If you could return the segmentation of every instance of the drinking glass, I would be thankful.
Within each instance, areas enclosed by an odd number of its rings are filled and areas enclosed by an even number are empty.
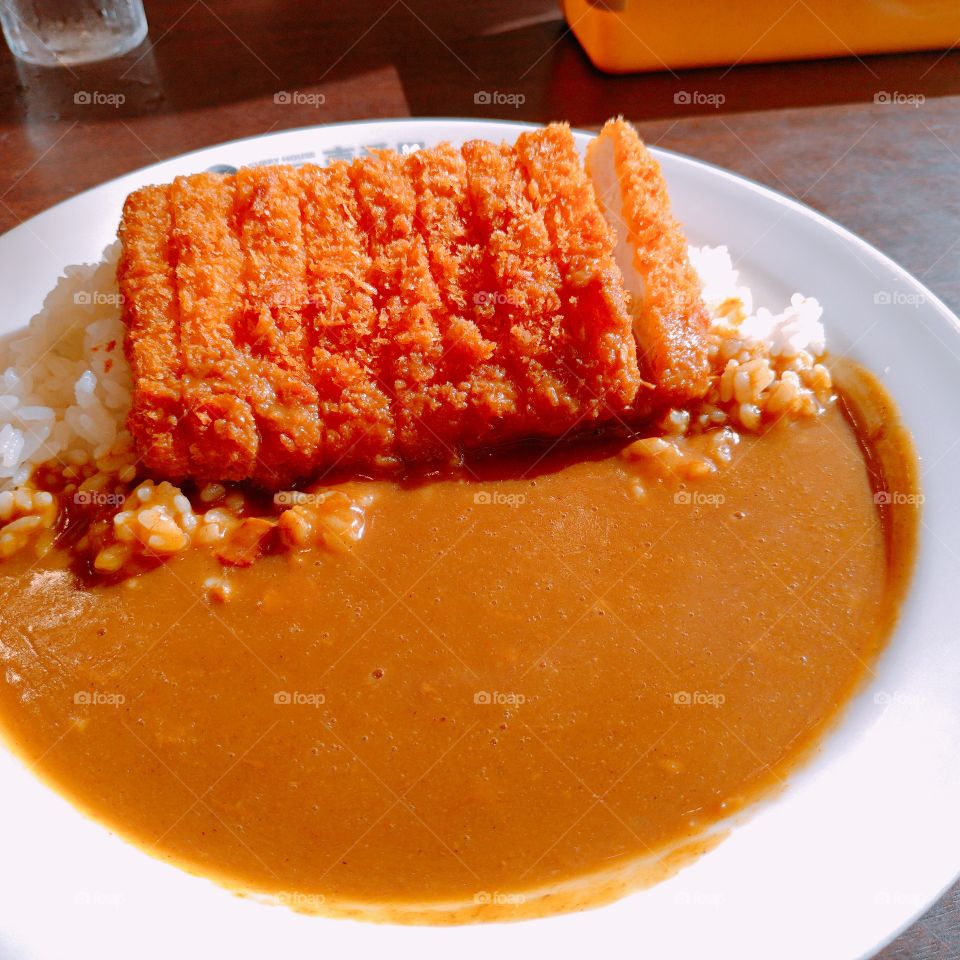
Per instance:
[[[0,20],[7,43],[15,56],[27,62],[44,66],[66,66],[102,60],[122,55],[140,44],[147,35],[147,24],[142,0],[0,0]]]

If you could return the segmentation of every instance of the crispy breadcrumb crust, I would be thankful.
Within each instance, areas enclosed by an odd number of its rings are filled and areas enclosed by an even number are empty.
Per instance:
[[[122,314],[126,327],[125,352],[134,376],[133,400],[128,420],[129,427],[139,443],[141,456],[148,468],[167,472],[176,477],[186,476],[190,469],[189,452],[181,425],[185,412],[182,384],[182,360],[179,335],[179,310],[172,245],[172,220],[168,186],[152,186],[131,194],[126,201],[119,233],[123,252],[118,265],[118,285],[123,292]]]
[[[252,393],[249,367],[240,333],[243,304],[243,256],[234,227],[233,204],[233,179],[209,173],[177,178],[171,187],[172,247],[180,312],[179,333],[183,362],[181,374],[186,415],[183,424],[189,451],[189,474],[238,480],[253,476],[260,444],[260,435],[249,398]],[[172,469],[161,468],[160,474],[174,476]],[[140,450],[145,439],[134,433]]]
[[[406,170],[416,198],[415,226],[427,252],[429,267],[439,300],[436,316],[438,335],[432,354],[434,372],[420,396],[417,413],[422,430],[422,453],[441,457],[461,446],[480,446],[498,442],[504,425],[517,415],[516,389],[503,366],[495,361],[498,344],[490,336],[487,269],[484,250],[468,200],[467,165],[460,151],[446,143],[435,148],[416,152],[406,159]]]
[[[445,144],[406,156],[377,150],[347,165],[243,168],[235,175],[200,174],[138,191],[128,198],[120,231],[124,251],[118,272],[135,393],[128,423],[143,462],[153,473],[174,479],[249,480],[270,489],[337,467],[369,468],[454,458],[464,450],[535,436],[555,439],[580,426],[625,420],[644,391],[623,281],[614,256],[614,238],[565,124],[521,135],[515,147],[473,140],[459,149]],[[663,352],[647,355],[645,367],[662,373],[665,397],[693,379],[696,347],[682,346],[685,300],[670,299],[669,283],[690,278],[676,265],[679,231],[672,222],[659,233],[649,224],[636,235],[657,248],[643,263],[656,294],[649,327],[663,330]],[[617,163],[628,173],[625,200],[642,224],[665,209],[665,191],[629,143]]]
[[[320,462],[330,467],[353,463],[385,464],[393,457],[395,446],[394,420],[389,397],[375,373],[381,339],[375,289],[369,281],[371,262],[368,237],[359,229],[359,208],[347,164],[338,161],[325,169],[310,164],[299,169],[301,219],[306,258],[305,267],[307,295],[301,314],[308,345],[307,358],[309,371],[318,396],[319,417],[323,433]]]
[[[609,138],[613,141],[615,167],[622,197],[622,214],[629,231],[629,241],[634,253],[634,266],[644,280],[644,298],[636,317],[635,330],[641,369],[645,379],[656,385],[658,398],[674,405],[703,395],[707,387],[709,369],[706,356],[709,319],[701,297],[700,282],[689,260],[687,242],[681,226],[672,216],[667,188],[658,163],[646,148],[635,129],[619,117],[606,123],[599,136],[588,147],[587,160],[588,166],[603,141]]]
[[[306,365],[306,336],[299,312],[307,297],[304,242],[301,228],[299,179],[295,170],[283,167],[243,168],[236,174],[234,203],[236,227],[244,257],[244,308],[241,315],[243,340],[247,348],[255,392],[249,398],[262,436],[253,479],[268,487],[291,477],[307,475],[317,460],[321,436],[317,393]]]
[[[576,348],[559,355],[567,363],[573,357],[570,371],[582,389],[592,394],[592,402],[587,405],[587,417],[602,417],[605,410],[619,418],[637,394],[638,381],[633,374],[637,354],[633,338],[623,336],[623,330],[631,325],[621,274],[612,252],[614,239],[575,145],[573,136],[567,124],[552,124],[540,132],[520,134],[514,148],[528,179],[528,192],[547,229],[552,255],[561,273],[560,297],[564,305],[564,336],[573,338]],[[620,371],[620,379],[611,378],[612,371]]]

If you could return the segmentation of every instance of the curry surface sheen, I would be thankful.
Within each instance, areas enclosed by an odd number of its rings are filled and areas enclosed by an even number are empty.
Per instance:
[[[177,559],[125,585],[79,589],[61,557],[3,567],[1,722],[14,748],[74,802],[150,852],[236,889],[284,896],[297,907],[415,910],[439,902],[481,917],[564,884],[624,866],[690,838],[780,781],[850,696],[891,629],[903,574],[874,499],[869,459],[839,408],[816,422],[778,428],[741,444],[729,469],[696,484],[648,483],[645,499],[632,495],[630,466],[609,449],[587,448],[477,467],[480,475],[404,485],[376,481],[367,536],[351,553],[271,556],[233,574],[234,597],[222,606],[200,599],[211,561],[196,554]]]

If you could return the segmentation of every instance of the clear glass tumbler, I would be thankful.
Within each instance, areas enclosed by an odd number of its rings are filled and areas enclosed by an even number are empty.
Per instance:
[[[147,23],[142,0],[0,0],[0,20],[7,43],[15,56],[27,62],[44,66],[62,66],[93,62],[119,56],[138,46],[147,35]]]

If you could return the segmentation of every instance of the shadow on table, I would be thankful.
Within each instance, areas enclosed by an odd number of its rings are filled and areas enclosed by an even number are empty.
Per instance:
[[[639,120],[866,101],[893,91],[934,96],[960,92],[960,54],[931,53],[694,70],[614,77],[597,72],[567,28],[553,0],[518,0],[512,3],[452,5],[439,0],[376,0],[368,4],[346,5],[320,0],[305,17],[303,5],[287,0],[271,3],[243,0],[226,8],[185,0],[150,5],[151,33],[147,42],[127,57],[91,66],[51,70],[19,64],[6,54],[0,62],[0,121],[37,123],[110,121],[186,112],[250,101],[277,103],[277,128],[363,116],[391,107],[375,97],[376,84],[399,82],[411,115],[481,116],[528,120],[563,118],[580,125],[596,124],[616,112]],[[335,93],[346,80],[370,77],[369,87],[349,85],[347,104]]]

